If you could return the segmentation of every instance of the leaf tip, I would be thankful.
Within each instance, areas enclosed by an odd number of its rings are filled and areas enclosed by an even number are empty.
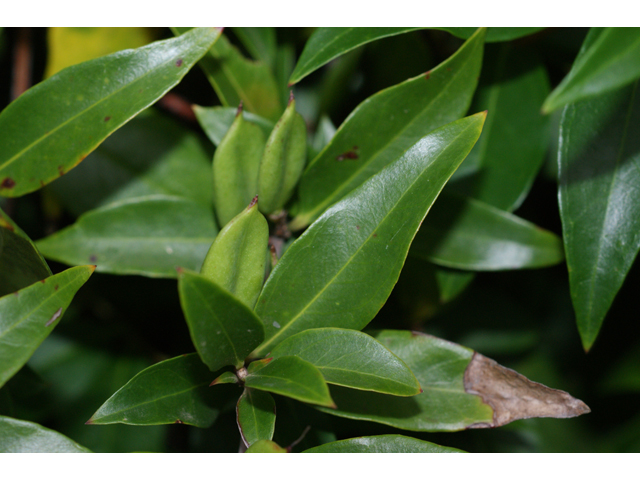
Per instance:
[[[251,202],[247,208],[247,210],[249,210],[255,206],[258,202],[258,195],[255,195]]]
[[[85,422],[85,425],[92,425],[94,424],[94,420],[92,416],[88,421]]]
[[[290,90],[290,94],[289,99],[287,106],[291,105],[294,101],[295,103],[295,99],[293,91],[294,90]]]
[[[236,117],[240,116],[242,114],[243,108],[243,103],[244,102],[240,101],[239,105],[238,105],[236,113]]]

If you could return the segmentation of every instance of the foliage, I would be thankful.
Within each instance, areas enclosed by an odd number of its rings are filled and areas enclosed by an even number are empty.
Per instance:
[[[46,40],[51,51],[45,79],[8,104],[0,114],[0,352],[0,451],[207,451],[292,452],[624,451],[637,449],[639,412],[629,405],[639,396],[638,327],[621,320],[638,280],[640,162],[639,29],[601,28],[573,31],[532,28],[302,28],[175,28],[162,30],[130,29],[117,39],[106,29],[49,29]],[[539,381],[587,399],[594,412],[582,401]],[[614,415],[610,403],[623,405]]]

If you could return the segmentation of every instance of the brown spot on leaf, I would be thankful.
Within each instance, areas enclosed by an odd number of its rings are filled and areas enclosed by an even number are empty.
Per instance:
[[[39,181],[41,187],[44,187],[45,186],[45,182],[42,180]]]
[[[356,229],[359,230],[360,230],[360,226],[358,225],[356,225]]]
[[[2,182],[0,185],[0,189],[10,189],[14,188],[16,183],[15,182],[12,178],[8,177],[6,177]]]
[[[108,122],[111,118],[110,116],[105,116],[104,118],[104,122]]]
[[[257,204],[258,200],[258,195],[256,195],[252,200],[247,208],[248,211],[250,209]]]
[[[40,282],[40,283],[45,284],[45,279],[41,279]]]
[[[431,71],[429,71],[425,73],[425,79],[428,80],[430,79]]]
[[[560,390],[553,389],[530,380],[518,373],[501,365],[494,361],[476,352],[465,371],[464,378],[464,386],[466,393],[477,395],[481,397],[483,402],[490,406],[494,412],[491,424],[474,424],[468,428],[498,427],[519,419],[538,417],[569,418],[591,412],[589,407],[583,402]]]
[[[178,59],[175,64],[176,64],[176,67],[181,67],[183,64],[183,59]]]
[[[54,287],[54,290],[57,291],[59,287],[59,286],[57,283]]]
[[[64,175],[65,174],[64,169],[65,168],[61,165],[59,165],[58,168],[59,175],[60,177]]]
[[[337,156],[336,160],[340,162],[345,160],[347,159],[351,160],[355,160],[359,158],[358,153],[354,150],[350,150],[342,154]],[[358,147],[353,147],[356,148]]]
[[[93,263],[95,263],[97,260],[97,256],[94,254],[89,257],[89,261]]]
[[[62,314],[62,307],[60,307],[53,315],[49,321],[45,324],[45,327],[47,327],[54,323]]]
[[[178,419],[173,423],[176,424],[183,424],[184,422],[179,419]]]
[[[377,233],[374,233],[372,236],[376,238],[378,237]]]

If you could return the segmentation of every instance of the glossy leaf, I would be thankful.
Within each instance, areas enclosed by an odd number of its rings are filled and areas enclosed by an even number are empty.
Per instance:
[[[276,347],[271,353],[270,357],[295,356],[309,362],[318,368],[328,383],[363,390],[367,390],[394,395],[409,396],[420,393],[420,387],[414,375],[405,363],[370,336],[359,331],[333,328],[309,329],[290,337]]]
[[[184,197],[206,206],[212,205],[212,179],[211,164],[212,150],[201,137],[171,118],[149,108],[113,134],[76,168],[47,187],[72,215],[78,216],[89,210],[122,200],[151,195],[167,195]]]
[[[367,43],[383,38],[418,29],[419,28],[359,27],[325,27],[316,29],[307,42],[295,68],[289,80],[289,84],[293,85],[317,69],[339,56]]]
[[[237,375],[234,373],[229,371],[225,371],[227,372],[224,372],[211,382],[210,386],[218,385],[219,384],[223,384],[238,383],[239,381]]]
[[[91,275],[95,267],[91,266],[81,266],[72,268],[50,277],[41,280],[26,288],[0,298],[0,386],[4,385],[28,360],[37,348],[59,322],[77,291],[87,280]]]
[[[244,119],[241,108],[239,108],[235,120],[216,149],[213,159],[213,174],[214,202],[219,225],[224,226],[244,210],[259,192],[258,178],[261,162],[267,139],[258,126]]]
[[[235,107],[242,102],[246,109],[273,121],[277,120],[284,109],[280,103],[279,91],[269,66],[262,62],[246,59],[235,46],[230,43],[226,36],[221,35],[219,40],[209,50],[199,63],[223,105]],[[172,27],[173,33],[183,33],[191,29],[182,27]]]
[[[230,399],[229,390],[223,389],[210,389],[211,373],[195,352],[193,354],[184,355],[160,362],[145,369],[133,377],[130,381],[117,391],[96,411],[87,424],[100,425],[118,423],[133,425],[153,425],[182,423],[205,428],[211,426],[216,419],[222,405]]]
[[[489,27],[487,30],[486,41],[487,43],[496,42],[503,42],[512,40],[535,33],[544,29],[544,27]],[[438,27],[438,29],[447,31],[455,36],[466,39],[471,37],[477,29],[477,27]]]
[[[157,195],[130,199],[114,203],[82,215],[75,224],[35,243],[45,257],[69,264],[93,263],[97,265],[97,271],[121,274],[138,274],[153,277],[177,277],[176,267],[199,269],[206,254],[217,233],[211,209],[184,198]]]
[[[259,211],[256,198],[248,207],[228,223],[217,236],[205,258],[201,271],[202,275],[227,290],[252,309],[262,288],[265,273],[269,235],[269,228],[266,220]]]
[[[36,423],[25,421],[3,416],[0,416],[0,452],[7,453],[92,453],[88,449],[82,446],[65,436],[57,432],[44,427]]]
[[[198,105],[194,105],[193,110],[201,126],[214,145],[218,146],[231,126],[237,114],[237,108],[233,107],[203,107]],[[259,126],[263,132],[266,139],[274,127],[274,123],[264,118],[243,109],[243,116],[245,120]]]
[[[621,286],[640,248],[640,203],[634,186],[640,184],[640,137],[637,133],[640,128],[640,95],[637,82],[632,86],[566,107],[561,120],[560,146],[558,154],[559,172],[559,201],[571,293],[579,331],[585,349],[590,349],[597,336],[607,311]]]
[[[500,426],[520,418],[543,417],[569,418],[589,412],[588,407],[582,402],[561,391],[552,389],[531,381],[519,374],[464,347],[427,335],[406,331],[394,331],[388,330],[375,333],[376,338],[407,363],[418,379],[424,392],[416,396],[405,398],[336,387],[330,388],[338,406],[337,410],[318,407],[324,412],[347,418],[372,421],[412,431],[453,431],[468,428],[483,428]]]
[[[476,87],[482,60],[484,30],[480,30],[456,52],[457,53],[427,74],[408,80],[374,95],[360,104],[340,127],[327,147],[309,164],[302,177],[299,188],[300,211],[290,226],[294,229],[302,228],[316,219],[330,206],[401,155],[407,149],[431,131],[462,116],[467,110]]]
[[[547,144],[548,118],[539,113],[542,103],[549,92],[549,83],[544,66],[534,51],[508,44],[487,47],[480,83],[471,111],[488,110],[487,118],[481,137],[451,182],[451,186],[460,192],[503,210],[512,211],[523,202],[546,156]],[[460,181],[456,183],[456,177],[464,173],[472,167],[475,172]]]
[[[446,182],[470,150],[480,134],[484,117],[482,113],[449,124],[426,136],[390,165],[332,207],[289,247],[269,276],[256,306],[256,312],[265,324],[266,342],[257,350],[256,355],[264,355],[280,342],[294,334],[310,328],[331,327],[362,329],[375,315],[385,302],[397,280],[411,242],[420,224]]]
[[[442,266],[465,270],[487,271],[546,267],[563,261],[563,247],[561,239],[554,234],[516,216],[475,200],[454,195],[443,194],[435,204],[416,236],[410,251],[411,255],[420,257]]]
[[[464,453],[463,451],[449,447],[445,447],[421,440],[401,435],[378,435],[380,436],[361,437],[333,442],[309,449],[302,453]]]
[[[288,453],[287,449],[280,446],[274,442],[270,440],[260,440],[247,449],[245,453]]]
[[[156,101],[181,80],[186,73],[217,39],[220,34],[220,29],[202,28],[177,38],[159,42],[134,50],[127,50],[70,67],[30,89],[0,113],[0,143],[3,147],[0,153],[0,195],[15,197],[31,192],[56,179],[77,165],[108,136],[138,113]]]
[[[28,286],[51,275],[50,269],[28,236],[0,209],[0,297],[19,290]]]
[[[586,38],[582,48],[569,73],[548,97],[545,101],[543,109],[547,113],[570,103],[610,91],[628,84],[640,77],[640,28],[608,27],[610,28],[592,28]]]
[[[291,356],[284,356],[273,360],[269,359],[253,362],[248,367],[245,383],[247,387],[286,396],[303,402],[335,408],[326,383],[320,371],[310,363],[297,357]]]
[[[264,330],[258,317],[237,298],[215,283],[200,275],[188,271],[180,270],[178,286],[181,304],[193,343],[203,362],[213,371],[232,364],[238,368],[243,365],[245,357],[264,339]]]
[[[268,65],[273,66],[276,58],[276,32],[274,27],[232,27],[233,31],[240,40],[247,50],[255,59],[264,61]]]
[[[259,440],[272,440],[274,432],[276,417],[275,406],[275,402],[269,393],[258,390],[246,388],[238,401],[236,409],[237,421],[244,444],[247,448]]]

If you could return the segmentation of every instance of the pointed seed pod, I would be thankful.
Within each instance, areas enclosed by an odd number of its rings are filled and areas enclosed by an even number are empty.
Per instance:
[[[260,198],[260,210],[266,214],[272,214],[280,212],[291,196],[295,188],[305,166],[306,156],[306,125],[301,115],[295,111],[295,100],[292,94],[289,104],[268,138],[261,161],[258,183],[258,190]]]
[[[265,274],[269,234],[267,221],[258,210],[257,195],[248,207],[235,217],[220,231],[209,250],[199,273],[221,286],[234,295],[250,308],[253,308],[262,288]]]
[[[221,141],[215,152],[213,160],[214,202],[219,223],[222,228],[235,216],[240,213],[258,192],[258,177],[259,167],[266,140],[264,133],[260,127],[244,119],[242,111],[242,104],[240,104],[235,120]]]

